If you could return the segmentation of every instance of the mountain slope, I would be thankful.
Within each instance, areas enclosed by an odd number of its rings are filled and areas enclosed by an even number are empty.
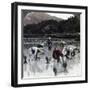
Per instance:
[[[50,16],[49,14],[41,12],[32,12],[27,14],[26,14],[23,21],[24,26],[28,25],[29,24],[37,24],[45,20],[54,20],[59,21],[63,20],[63,19],[55,17],[56,16]]]

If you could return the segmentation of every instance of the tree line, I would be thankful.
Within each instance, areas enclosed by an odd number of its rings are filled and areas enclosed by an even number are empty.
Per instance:
[[[55,34],[59,35],[57,34],[68,35],[66,34],[72,35],[70,34],[74,35],[80,33],[80,20],[81,19],[77,18],[77,16],[73,16],[75,17],[68,18],[67,20],[62,20],[58,22],[59,21],[53,20],[46,20],[41,22],[37,24],[29,24],[25,26],[24,25],[23,31],[24,35],[32,35],[34,34],[39,35],[37,34],[41,35],[39,34],[44,35],[46,34],[47,36],[48,34],[51,35],[49,34],[53,35]]]

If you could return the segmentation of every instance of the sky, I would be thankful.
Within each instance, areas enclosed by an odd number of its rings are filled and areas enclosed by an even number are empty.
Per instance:
[[[59,17],[57,18],[67,19],[71,17],[74,17],[74,14],[70,14],[58,13],[46,13],[52,16]]]

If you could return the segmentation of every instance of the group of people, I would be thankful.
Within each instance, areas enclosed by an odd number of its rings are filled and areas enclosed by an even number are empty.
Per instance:
[[[49,37],[46,42],[46,45],[48,49],[48,52],[51,52],[51,56],[47,56],[49,55],[45,56],[45,59],[44,60],[46,61],[46,65],[49,66],[50,62],[54,61],[53,62],[53,69],[52,69],[55,76],[58,74],[57,66],[60,64],[62,66],[63,70],[63,72],[68,72],[67,69],[67,63],[68,59],[71,59],[74,55],[75,57],[75,51],[71,49],[71,51],[69,47],[68,49],[64,43],[59,44],[61,45],[60,46],[56,45],[53,49],[52,47],[52,43],[53,45],[51,38],[52,37]],[[29,62],[27,61],[33,60],[36,62],[38,61],[36,60],[40,60],[41,56],[40,58],[39,54],[42,53],[41,49],[37,47],[33,47],[29,48],[29,60],[28,60],[26,56],[24,56],[24,64],[27,64]]]

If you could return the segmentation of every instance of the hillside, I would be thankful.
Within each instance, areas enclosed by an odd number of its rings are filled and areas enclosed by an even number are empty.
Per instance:
[[[63,20],[58,22],[59,21],[53,20],[46,20],[39,22],[41,23],[33,24],[28,24],[25,26],[24,27],[23,31],[24,29],[24,36],[37,36],[35,35],[39,36],[37,35],[43,35],[41,36],[45,35],[43,36],[47,35],[48,36],[49,35],[55,37],[59,37],[63,36],[61,37],[65,36],[63,37],[67,36],[71,37],[69,36],[73,37],[71,36],[75,37],[73,36],[79,36],[80,30],[80,20],[75,16],[76,17],[72,17],[67,20]]]

